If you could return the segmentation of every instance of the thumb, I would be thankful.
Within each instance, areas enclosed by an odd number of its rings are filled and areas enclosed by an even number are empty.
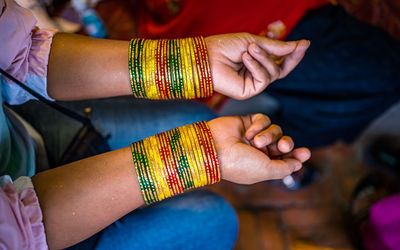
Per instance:
[[[271,160],[265,169],[265,179],[281,179],[289,175],[295,171],[300,169],[302,165],[300,161],[297,160],[292,158],[287,158],[289,159],[275,160]]]

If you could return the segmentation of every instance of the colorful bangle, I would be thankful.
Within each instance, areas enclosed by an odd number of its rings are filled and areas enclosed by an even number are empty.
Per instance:
[[[165,198],[172,196],[170,189],[172,188],[169,184],[163,170],[163,164],[159,154],[157,153],[159,149],[158,148],[157,142],[155,137],[150,137],[149,140],[149,147],[151,150],[152,155],[154,159],[154,171],[156,171],[156,175],[159,176],[158,180],[160,183],[161,188]]]
[[[160,40],[136,39],[132,39],[130,43],[128,55],[129,76],[133,95],[138,98],[161,99],[178,99],[176,98],[188,99],[208,97],[212,94],[212,88],[211,71],[206,48],[205,42],[203,37],[168,40],[164,39]]]
[[[220,181],[220,173],[217,155],[210,129],[205,121],[184,126],[152,136],[132,144],[131,147],[134,165],[144,200],[146,204],[156,202],[191,189]]]
[[[172,160],[171,158],[171,154],[170,149],[166,143],[164,138],[163,137],[163,133],[157,135],[158,138],[162,148],[161,152],[163,155],[164,163],[165,163],[164,167],[166,167],[166,170],[168,174],[168,179],[170,179],[173,186],[173,191],[174,195],[179,193],[182,192],[180,183],[178,180],[175,164]]]
[[[182,135],[182,141],[183,151],[186,152],[190,162],[190,169],[193,181],[195,186],[201,186],[201,180],[198,172],[197,165],[198,167],[198,162],[195,156],[194,150],[191,146],[191,142],[190,141],[189,136],[186,131],[186,128],[180,126],[179,130]]]

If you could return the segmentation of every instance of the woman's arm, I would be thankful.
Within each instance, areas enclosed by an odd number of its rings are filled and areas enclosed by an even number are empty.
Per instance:
[[[40,173],[31,178],[42,210],[47,240],[49,247],[58,249],[73,245],[89,237],[112,223],[131,211],[145,204],[144,203],[133,164],[132,155],[129,148],[124,148],[110,152],[65,165],[51,170]]]
[[[129,42],[92,38],[78,35],[59,33],[54,36],[51,48],[48,67],[48,82],[47,89],[50,96],[57,100],[77,100],[109,97],[132,94],[128,69],[128,58]],[[245,33],[212,36],[205,38],[210,63],[214,89],[218,92],[237,99],[245,99],[253,96],[261,92],[272,82],[285,76],[296,67],[303,57],[309,45],[308,41],[303,40],[295,42],[284,42]],[[283,58],[282,63],[278,63],[274,60],[277,56]]]
[[[124,148],[82,160],[37,174],[31,178],[41,206],[48,244],[50,248],[65,248],[89,237],[138,207],[144,205],[144,201],[138,181],[130,148]],[[310,152],[304,148],[300,148],[293,150],[294,144],[290,137],[282,136],[282,131],[278,126],[270,124],[270,120],[265,115],[257,114],[257,115],[226,117],[214,119],[208,123],[213,136],[220,165],[222,179],[238,183],[249,184],[270,179],[282,178],[299,169],[302,163],[310,157]]]
[[[79,35],[61,33],[57,33],[53,39],[52,45],[49,58],[48,71],[48,94],[53,98],[57,100],[76,100],[100,98],[133,94],[129,84],[128,57],[129,42],[103,39],[97,39]]]

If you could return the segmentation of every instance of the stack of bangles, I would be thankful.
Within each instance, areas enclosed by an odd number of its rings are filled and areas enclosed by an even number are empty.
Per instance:
[[[160,99],[190,99],[208,97],[212,95],[212,78],[205,41],[203,37],[193,37],[195,38],[176,39],[170,40],[164,39],[160,40],[138,39],[132,39],[130,43],[129,52],[129,65],[130,81],[133,94],[137,98]]]
[[[146,204],[156,202],[191,189],[218,182],[221,178],[219,163],[213,139],[209,128],[206,122],[202,121],[194,124],[180,127],[161,133],[131,144],[132,155],[141,190]]]

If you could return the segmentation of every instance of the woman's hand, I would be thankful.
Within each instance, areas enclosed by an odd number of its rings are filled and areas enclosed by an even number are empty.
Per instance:
[[[214,86],[214,90],[235,99],[242,100],[249,98],[258,94],[264,90],[269,84],[278,79],[283,78],[293,70],[301,60],[310,44],[310,41],[305,40],[286,42],[271,39],[246,33],[236,33],[232,34],[216,35],[205,38],[206,43],[209,54],[212,75]]]
[[[212,120],[208,122],[210,128],[214,139],[220,163],[222,179],[241,184],[251,184],[267,180],[283,178],[300,169],[303,163],[310,158],[311,154],[307,148],[298,148],[293,150],[295,144],[290,137],[282,135],[282,131],[280,127],[271,123],[270,119],[266,116],[262,114],[252,114],[254,115],[222,117]]]

